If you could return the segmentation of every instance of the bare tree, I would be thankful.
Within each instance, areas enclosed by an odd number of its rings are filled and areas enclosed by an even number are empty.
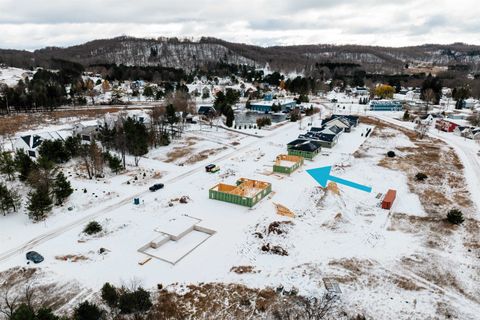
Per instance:
[[[174,106],[176,112],[182,112],[181,126],[182,132],[185,122],[185,118],[187,114],[192,114],[196,113],[196,107],[195,103],[191,98],[190,94],[184,91],[180,90],[175,92],[174,94],[168,94],[165,100],[165,106],[170,104]]]
[[[417,134],[420,139],[423,139],[428,132],[429,130],[429,124],[423,121],[419,121],[416,125],[415,128],[415,130]]]
[[[429,103],[433,103],[433,102],[435,99],[435,93],[433,89],[426,89],[423,95],[424,99],[425,103],[426,101],[425,114],[428,114],[429,108]]]
[[[335,309],[337,305],[338,296],[330,294],[326,294],[319,298],[315,297],[306,297],[300,296],[296,297],[292,297],[293,301],[293,306],[291,302],[285,301],[286,303],[282,304],[281,308],[273,311],[273,318],[280,320],[295,320],[299,319],[314,320],[326,319]]]
[[[13,297],[12,297],[11,293],[12,285],[9,285],[3,292],[2,296],[2,300],[0,304],[0,313],[4,315],[7,319],[11,319],[13,316],[13,314],[17,307],[18,303],[19,296],[17,295]]]

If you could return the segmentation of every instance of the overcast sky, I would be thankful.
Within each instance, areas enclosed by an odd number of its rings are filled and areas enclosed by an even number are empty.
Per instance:
[[[428,43],[444,43],[463,42],[480,45],[480,2],[473,0],[406,0],[393,2],[386,0],[278,0],[274,1],[226,0],[191,0],[185,1],[143,0],[0,0],[0,48],[10,48],[31,50],[48,46],[67,46],[95,39],[127,35],[139,37],[153,37],[166,36],[189,37],[212,36],[235,42],[241,42],[265,46],[273,45],[330,43],[335,44],[360,44],[394,46],[414,45]]]

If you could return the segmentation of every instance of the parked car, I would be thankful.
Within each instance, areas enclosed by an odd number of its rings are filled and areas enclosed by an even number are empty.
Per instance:
[[[160,183],[152,185],[149,189],[150,191],[154,192],[158,190],[163,188],[164,186],[164,184],[163,183]]]
[[[35,251],[30,251],[26,253],[26,259],[33,262],[33,263],[37,264],[42,262],[43,260],[44,262],[44,257],[37,252]]]
[[[206,172],[211,172],[212,169],[215,168],[216,165],[214,164],[210,164],[205,167]]]

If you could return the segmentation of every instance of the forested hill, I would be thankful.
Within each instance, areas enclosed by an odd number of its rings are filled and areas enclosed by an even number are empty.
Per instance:
[[[31,52],[16,50],[0,50],[0,63],[12,66],[26,68],[38,66],[51,67],[52,58],[68,60],[81,63],[86,67],[96,64],[119,64],[139,66],[158,66],[178,68],[189,70],[205,67],[220,62],[228,64],[244,64],[252,66],[264,67],[267,63],[272,69],[282,71],[308,71],[320,63],[328,62],[357,64],[369,72],[401,72],[406,65],[431,64],[438,66],[458,66],[477,72],[480,68],[480,46],[468,45],[459,43],[448,45],[427,45],[396,48],[353,45],[307,45],[263,47],[229,42],[213,38],[202,38],[198,41],[183,40],[172,38],[147,39],[128,37],[118,37],[111,39],[96,40],[79,45],[64,48],[50,47]]]

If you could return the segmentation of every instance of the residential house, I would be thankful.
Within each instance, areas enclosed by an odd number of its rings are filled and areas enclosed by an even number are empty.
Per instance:
[[[14,142],[13,145],[14,150],[21,150],[31,157],[36,158],[39,156],[38,150],[43,141],[50,140],[64,140],[68,135],[67,133],[54,131],[56,132],[46,132],[26,135],[18,137]]]
[[[429,125],[433,123],[435,119],[433,115],[432,114],[428,114],[428,115],[421,116],[417,116],[414,120],[414,123],[419,124],[419,123]]]
[[[90,121],[83,121],[76,124],[74,126],[72,129],[73,136],[80,136],[82,142],[87,143],[91,142],[96,136],[100,130],[101,126],[100,122],[97,120],[92,120]]]
[[[209,115],[213,115],[216,113],[216,109],[211,105],[201,105],[198,110],[197,113],[200,115],[208,116]]]
[[[330,119],[333,118],[343,118],[347,120],[350,123],[351,127],[357,127],[359,123],[359,118],[358,116],[350,115],[339,115],[333,114]],[[326,122],[325,120],[324,122]]]
[[[288,155],[293,155],[302,157],[309,160],[313,160],[321,151],[321,143],[318,141],[300,138],[297,139],[287,144]]]
[[[336,125],[333,125],[329,126],[325,125],[324,127],[323,125],[323,131],[322,129],[321,133],[335,135],[340,135],[343,131],[344,133],[344,129]]]
[[[343,117],[339,117],[333,118],[332,116],[332,118],[324,120],[324,126],[328,128],[329,127],[335,126],[342,129],[342,131],[346,132],[350,132],[351,130],[352,125],[351,125],[350,121]]]
[[[447,132],[454,132],[455,128],[459,125],[446,119],[440,119],[436,121],[435,126],[436,129]]]
[[[453,131],[453,133],[459,136],[463,137],[467,137],[470,133],[472,129],[471,127],[467,126],[462,126],[458,125]]]
[[[267,113],[272,111],[272,107],[274,104],[280,106],[281,111],[288,111],[293,110],[297,106],[296,101],[289,99],[273,99],[272,95],[270,94],[266,94],[264,100],[258,101],[250,102],[250,109],[253,111],[263,112]]]
[[[367,96],[369,95],[369,91],[368,88],[364,87],[356,87],[354,91],[354,93],[360,96]]]
[[[313,141],[318,142],[322,148],[333,148],[338,142],[339,136],[338,134],[334,134],[319,132],[306,132],[308,133],[299,136],[299,138],[305,139],[309,139]]]
[[[390,100],[373,100],[371,101],[370,102],[370,110],[373,111],[399,111],[403,110],[403,107],[400,101]]]

